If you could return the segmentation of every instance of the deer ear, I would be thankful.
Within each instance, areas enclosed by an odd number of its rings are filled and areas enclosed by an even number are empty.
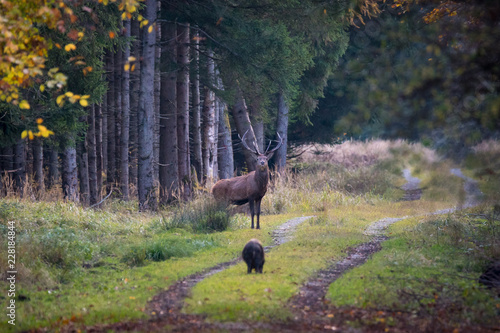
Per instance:
[[[266,154],[266,158],[269,160],[273,157],[274,153],[274,151],[271,152]]]

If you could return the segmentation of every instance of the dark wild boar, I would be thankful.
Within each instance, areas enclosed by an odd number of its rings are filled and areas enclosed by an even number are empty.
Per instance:
[[[256,273],[262,273],[264,262],[265,264],[264,250],[261,243],[258,239],[251,239],[245,246],[242,252],[242,256],[248,267],[247,273],[250,274],[254,268]]]

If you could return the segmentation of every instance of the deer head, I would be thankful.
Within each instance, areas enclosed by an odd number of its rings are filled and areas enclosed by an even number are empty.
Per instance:
[[[254,148],[253,149],[249,147],[245,140],[245,138],[249,130],[247,130],[244,135],[240,139],[244,147],[251,152],[256,156],[256,169],[262,171],[266,171],[268,168],[268,162],[272,157],[275,151],[281,147],[283,143],[283,138],[277,133],[279,140],[277,145],[271,150],[269,150],[272,142],[271,139],[265,152],[261,153],[255,140],[253,140],[252,144]]]

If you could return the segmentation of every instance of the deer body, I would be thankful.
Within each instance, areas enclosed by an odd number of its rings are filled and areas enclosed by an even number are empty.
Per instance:
[[[281,146],[282,140],[272,151],[261,154],[257,149],[253,150],[248,147],[244,140],[246,132],[242,139],[243,144],[245,148],[253,152],[257,155],[257,163],[256,170],[242,176],[225,179],[219,181],[212,187],[212,193],[217,201],[225,201],[233,204],[240,205],[244,204],[248,202],[249,204],[251,216],[251,228],[254,229],[254,216],[257,215],[257,229],[260,229],[260,223],[261,201],[267,191],[267,187],[269,179],[269,172],[268,161],[276,150]]]

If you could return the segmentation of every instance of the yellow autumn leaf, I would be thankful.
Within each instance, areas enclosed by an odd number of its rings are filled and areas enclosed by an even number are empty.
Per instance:
[[[32,131],[30,129],[28,132],[28,136],[29,140],[33,140],[34,139],[34,135]]]
[[[37,124],[42,124],[43,123],[43,119],[41,118],[37,118],[36,121]]]
[[[136,61],[136,58],[134,56],[130,56],[129,58],[128,56],[128,61],[131,62]]]
[[[130,69],[130,63],[126,63],[124,66],[124,71],[128,72]]]
[[[88,106],[88,101],[85,99],[80,99],[80,105],[84,107]]]
[[[73,50],[76,50],[76,46],[74,44],[70,43],[65,46],[65,51],[69,52]]]
[[[133,296],[129,296],[129,299],[134,300],[137,298]]]
[[[45,85],[42,84],[39,89],[40,89],[41,92],[44,92],[45,88]]]
[[[115,37],[115,33],[112,31],[109,32],[109,37],[112,39],[116,38]]]
[[[60,106],[62,106],[63,100],[65,97],[65,95],[59,95],[56,99],[56,103]]]
[[[85,95],[81,96],[82,99],[86,99],[90,98],[90,95]]]
[[[26,100],[22,100],[19,105],[20,108],[23,109],[30,109],[30,105],[29,104]]]
[[[47,129],[44,125],[38,125],[38,128],[40,132],[44,132],[48,130]]]
[[[72,97],[74,94],[71,92],[67,92],[66,91],[65,96],[70,97]]]
[[[21,134],[21,138],[24,139],[27,137],[28,133],[27,129],[26,131],[25,129]]]
[[[148,32],[149,33],[151,33],[153,30],[153,25],[151,25],[150,27],[149,25]]]

